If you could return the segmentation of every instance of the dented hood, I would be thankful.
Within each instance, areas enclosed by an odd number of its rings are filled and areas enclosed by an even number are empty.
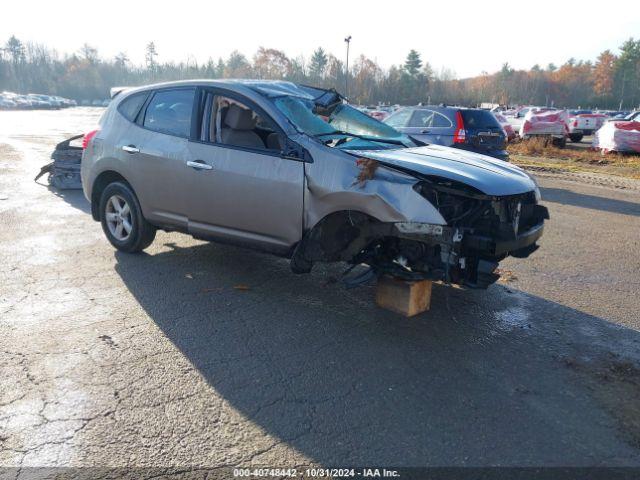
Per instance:
[[[435,145],[430,145],[422,147],[390,150],[371,150],[367,151],[357,150],[350,152],[355,155],[376,160],[383,164],[399,167],[423,175],[431,175],[458,181],[474,187],[487,195],[498,196],[519,194],[534,190],[536,186],[530,176],[520,168],[509,163],[480,154],[459,149]]]

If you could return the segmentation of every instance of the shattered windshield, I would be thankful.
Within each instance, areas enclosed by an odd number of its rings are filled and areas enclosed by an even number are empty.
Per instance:
[[[331,105],[319,104],[319,98],[313,99],[296,96],[283,95],[272,99],[276,106],[298,130],[316,138],[322,141],[329,146],[348,149],[365,149],[398,148],[398,146],[414,146],[410,139],[390,126],[376,120],[350,106],[339,101]]]

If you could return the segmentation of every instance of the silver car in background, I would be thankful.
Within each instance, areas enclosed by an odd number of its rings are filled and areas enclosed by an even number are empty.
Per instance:
[[[498,278],[495,272],[498,262],[508,255],[526,257],[536,249],[548,212],[539,202],[539,191],[533,179],[520,168],[476,153],[440,146],[426,146],[349,106],[337,92],[280,81],[222,80],[173,82],[120,91],[111,102],[100,122],[100,129],[85,135],[82,165],[83,188],[96,221],[100,221],[108,240],[121,251],[137,252],[152,244],[157,229],[185,232],[197,238],[240,245],[290,258],[293,272],[309,272],[315,262],[343,262],[369,265],[374,271],[408,279],[435,279],[472,287],[486,287]]]

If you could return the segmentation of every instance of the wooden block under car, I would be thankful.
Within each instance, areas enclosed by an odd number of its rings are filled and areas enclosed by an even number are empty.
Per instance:
[[[377,305],[381,307],[401,314],[410,317],[426,311],[430,308],[432,285],[432,281],[427,280],[413,281],[408,281],[384,275],[379,278],[377,283],[376,300]]]

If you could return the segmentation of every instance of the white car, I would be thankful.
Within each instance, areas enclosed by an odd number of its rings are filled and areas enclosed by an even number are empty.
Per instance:
[[[640,110],[639,110],[631,113],[624,118],[625,121],[640,121]]]
[[[596,131],[604,124],[606,117],[604,114],[595,114],[589,110],[570,110],[569,113],[568,129],[569,139],[575,143],[580,142],[585,135],[591,135]]]
[[[16,108],[17,105],[13,100],[0,96],[0,109],[11,109]]]

